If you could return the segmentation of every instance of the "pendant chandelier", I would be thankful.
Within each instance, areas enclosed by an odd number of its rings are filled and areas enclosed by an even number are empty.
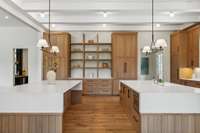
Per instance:
[[[59,48],[57,46],[53,46],[51,42],[51,0],[49,0],[49,4],[48,15],[48,29],[49,27],[48,32],[48,42],[43,38],[40,39],[37,44],[37,47],[41,48],[42,51],[47,53],[57,55],[55,54],[59,53]],[[50,50],[49,51],[44,48],[47,48],[50,47]]]
[[[154,0],[152,0],[152,20],[151,24],[152,28],[151,30],[152,34],[151,38],[152,40],[151,39],[151,44],[143,47],[142,52],[142,53],[146,53],[144,54],[148,55],[152,53],[156,53],[156,52],[164,50],[164,48],[168,47],[167,46],[167,43],[165,39],[159,39],[155,41],[155,37],[154,24]]]

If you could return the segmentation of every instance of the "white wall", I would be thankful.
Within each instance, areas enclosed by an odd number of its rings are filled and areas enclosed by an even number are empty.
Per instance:
[[[13,84],[13,48],[28,48],[28,60],[29,82],[34,82],[40,80],[41,80],[41,56],[40,51],[36,46],[36,44],[40,36],[40,34],[36,31],[28,27],[0,27],[0,47],[1,45],[0,52],[0,86],[12,86]]]
[[[142,48],[146,45],[150,45],[152,39],[151,36],[151,32],[139,32],[138,35],[138,66],[139,70],[138,68],[138,78],[141,79],[153,79],[151,78],[155,75],[153,75],[155,72],[155,57],[149,57],[150,59],[150,71],[149,75],[142,75],[140,74],[141,56],[145,56],[145,55],[141,53],[141,48]],[[168,45],[169,46],[165,49],[164,54],[164,77],[166,81],[170,81],[170,33],[172,32],[156,32],[155,35],[155,40],[161,38],[165,39],[167,41]]]
[[[142,48],[146,45],[150,45],[151,41],[151,32],[138,32],[138,79],[152,79],[153,75],[155,72],[155,57],[150,57],[150,61],[149,70],[150,68],[149,73],[150,71],[149,75],[142,75],[139,73],[141,73],[140,69],[141,63],[141,57],[144,56],[141,52],[141,48]],[[164,60],[165,80],[168,81],[170,80],[170,33],[172,32],[156,32],[155,35],[155,39],[162,38],[166,40],[168,44],[168,48],[164,51]],[[111,42],[111,32],[99,32],[99,38],[100,42]],[[82,40],[82,36],[83,32],[70,32],[70,33],[72,36],[72,41],[73,43],[77,43],[81,41]],[[91,39],[96,39],[96,32],[85,32],[86,36],[86,40]]]

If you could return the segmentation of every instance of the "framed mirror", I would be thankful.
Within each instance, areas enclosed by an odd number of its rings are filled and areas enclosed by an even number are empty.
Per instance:
[[[13,77],[14,85],[17,85],[28,84],[28,49],[24,49],[16,48],[18,49],[13,49],[13,57],[14,57],[13,61],[14,65],[13,64],[14,73]]]

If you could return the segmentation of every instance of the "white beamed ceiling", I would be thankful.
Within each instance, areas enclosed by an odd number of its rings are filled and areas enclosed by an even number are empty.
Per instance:
[[[130,30],[138,31],[144,30],[146,31],[151,30],[150,24],[151,22],[151,0],[52,0],[52,23],[55,24],[54,30],[59,31],[75,31],[82,30],[93,31],[97,30],[104,31],[132,31]],[[176,30],[181,28],[192,23],[200,22],[200,0],[155,0],[155,23],[161,24],[161,27],[155,29],[164,31],[168,30]],[[23,10],[22,11],[28,14],[32,17],[43,26],[47,27],[48,21],[48,14],[43,19],[40,14],[48,11],[48,0],[10,0]],[[108,12],[108,15],[105,19],[102,14],[103,10]],[[171,18],[167,12],[175,12],[175,16]],[[106,24],[104,27],[101,25]]]

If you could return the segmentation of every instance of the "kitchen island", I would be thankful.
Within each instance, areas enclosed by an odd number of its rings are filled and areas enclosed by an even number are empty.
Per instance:
[[[80,97],[82,93],[82,80],[67,80],[65,81],[58,81],[54,84],[49,84],[45,81],[24,85],[13,87],[0,87],[0,133],[62,133],[63,123],[63,113],[71,104],[80,102]]]
[[[136,127],[138,133],[200,133],[200,92],[197,88],[180,85],[169,83],[165,83],[164,86],[159,85],[152,82],[154,81],[130,81],[126,80],[120,82],[120,99],[121,103],[125,110],[128,114],[131,120]]]

